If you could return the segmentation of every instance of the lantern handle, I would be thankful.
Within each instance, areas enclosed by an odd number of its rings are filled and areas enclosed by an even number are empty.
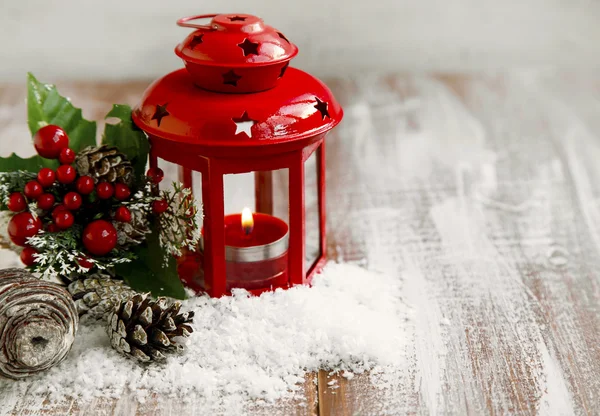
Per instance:
[[[199,15],[184,17],[177,20],[177,25],[181,27],[185,27],[199,29],[210,29],[213,28],[209,25],[201,25],[197,24],[189,23],[189,21],[200,19],[213,18],[219,15],[217,14],[205,14],[203,15]]]

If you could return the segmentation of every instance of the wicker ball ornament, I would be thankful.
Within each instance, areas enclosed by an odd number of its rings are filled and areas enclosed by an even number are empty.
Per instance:
[[[0,271],[0,376],[15,379],[23,378],[48,369],[62,361],[70,350],[76,335],[78,324],[78,315],[76,306],[69,293],[59,285],[37,279],[30,273],[22,269],[6,269]]]

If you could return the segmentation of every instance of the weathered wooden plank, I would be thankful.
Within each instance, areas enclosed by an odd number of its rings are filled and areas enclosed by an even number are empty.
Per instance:
[[[337,204],[330,206],[330,251],[343,260],[364,260],[369,267],[394,271],[405,281],[404,299],[414,310],[413,351],[407,351],[407,375],[399,385],[385,390],[374,389],[362,376],[349,381],[340,379],[337,396],[320,389],[320,406],[333,414],[457,413],[462,414],[593,414],[599,411],[598,325],[600,320],[598,284],[598,226],[600,215],[597,206],[600,178],[598,170],[600,118],[597,81],[583,82],[575,77],[532,77],[530,73],[482,77],[446,76],[440,79],[409,76],[375,80],[367,79],[344,85],[346,120],[329,144],[330,189]],[[353,168],[339,173],[339,165]]]

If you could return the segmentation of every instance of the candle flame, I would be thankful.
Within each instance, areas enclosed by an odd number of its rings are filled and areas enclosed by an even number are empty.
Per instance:
[[[254,226],[254,222],[252,213],[250,209],[251,208],[245,207],[242,212],[241,219],[242,227],[246,235],[249,235],[252,231]]]

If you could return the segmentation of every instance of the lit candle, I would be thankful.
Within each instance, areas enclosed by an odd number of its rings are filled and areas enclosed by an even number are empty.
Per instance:
[[[252,213],[249,208],[244,208],[243,213],[231,214],[224,217],[224,233],[227,289],[237,288],[252,289],[268,288],[272,286],[284,286],[288,280],[287,270],[288,265],[289,227],[284,221],[274,216],[262,213]],[[201,250],[205,246],[202,238],[201,243]]]

